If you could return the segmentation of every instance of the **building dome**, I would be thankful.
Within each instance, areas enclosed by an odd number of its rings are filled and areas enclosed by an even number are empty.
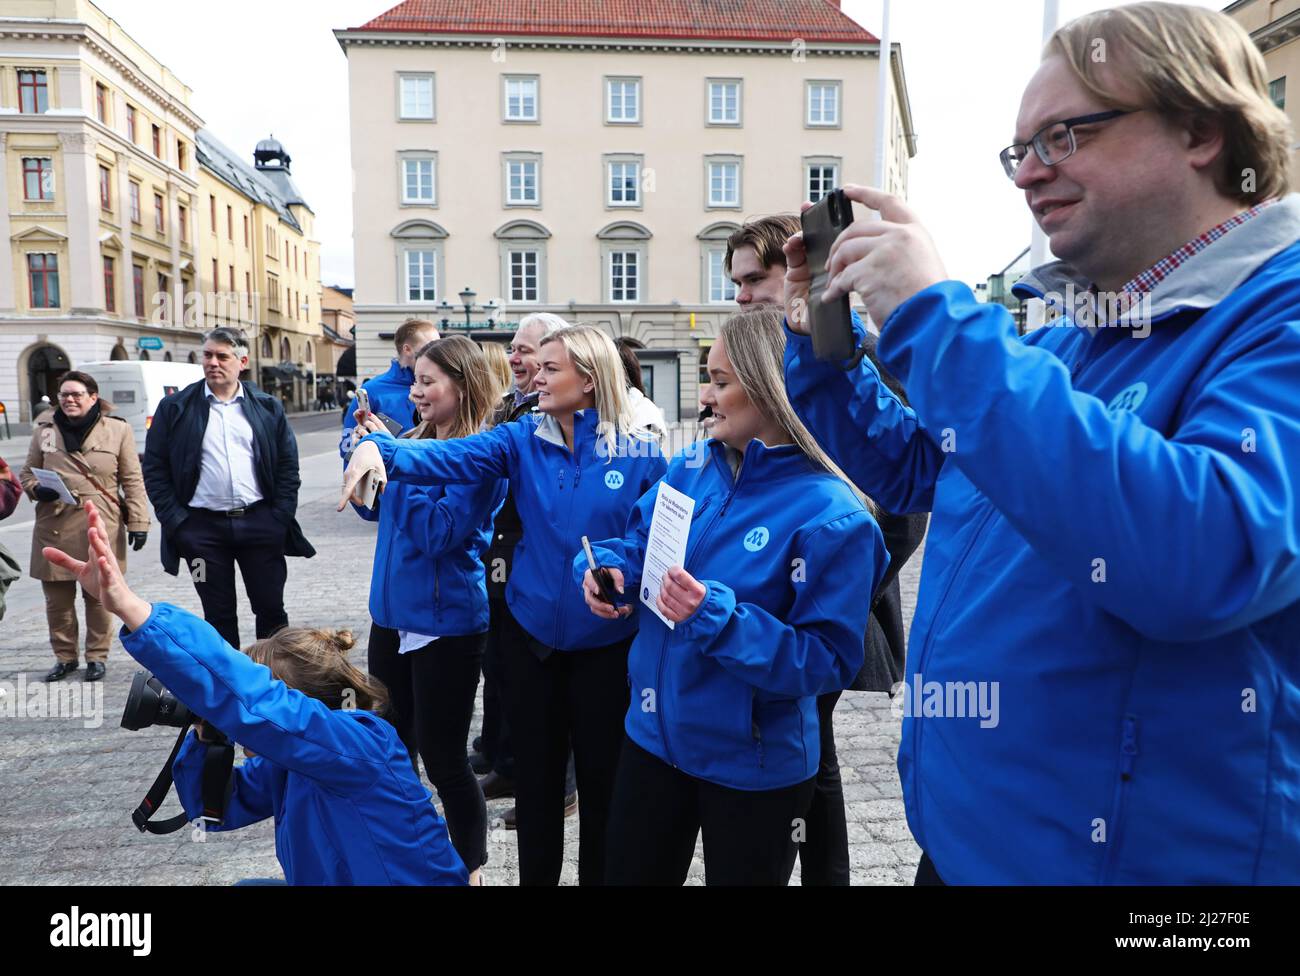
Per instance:
[[[254,156],[256,166],[259,170],[271,168],[289,170],[291,158],[279,141],[272,136],[259,141],[255,147]]]

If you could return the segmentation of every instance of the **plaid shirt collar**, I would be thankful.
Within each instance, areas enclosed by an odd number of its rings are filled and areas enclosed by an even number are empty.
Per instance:
[[[1266,208],[1279,201],[1273,199],[1264,201],[1235,215],[1188,242],[1133,278],[1122,287],[1120,293],[1141,294],[1149,293],[1172,272],[1194,255],[1204,250],[1233,229],[1245,223]]]

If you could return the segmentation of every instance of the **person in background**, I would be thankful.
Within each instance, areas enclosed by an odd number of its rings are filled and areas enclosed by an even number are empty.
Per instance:
[[[204,720],[189,732],[172,767],[178,797],[192,822],[205,813],[201,790],[208,744],[218,731],[243,746],[248,759],[232,771],[224,822],[206,829],[228,831],[274,817],[277,858],[290,885],[466,885],[467,872],[448,840],[447,832],[392,725],[385,718],[387,691],[347,661],[353,643],[350,633],[308,628],[287,628],[250,646],[247,656],[226,643],[211,625],[174,606],[144,602],[125,583],[97,508],[87,501],[86,561],[49,546],[41,554],[125,623],[120,635],[125,650]]]
[[[59,408],[43,415],[34,422],[27,459],[20,473],[21,484],[36,504],[30,575],[43,585],[50,639],[57,663],[45,676],[46,682],[58,681],[79,668],[79,633],[76,605],[77,584],[75,575],[48,562],[39,554],[45,545],[57,545],[84,559],[86,522],[81,502],[93,503],[103,518],[104,530],[120,563],[125,563],[128,543],[136,552],[145,545],[150,524],[148,505],[131,424],[111,414],[112,405],[99,399],[97,381],[87,373],[69,370],[59,381]],[[87,682],[103,679],[111,641],[111,617],[92,592],[82,588],[86,627],[85,652]],[[65,504],[55,489],[39,485],[34,469],[52,470],[59,475],[78,503]]]
[[[507,588],[505,699],[515,754],[520,877],[524,885],[556,885],[563,863],[563,804],[566,764],[572,748],[580,797],[579,881],[597,885],[604,880],[605,830],[628,698],[627,653],[636,619],[600,620],[588,613],[579,592],[560,570],[585,534],[604,537],[621,531],[636,500],[661,477],[666,465],[652,445],[652,434],[632,428],[622,365],[612,339],[596,328],[580,326],[558,330],[541,341],[537,377],[539,412],[470,437],[447,440],[400,440],[372,435],[361,442],[349,463],[340,510],[366,473],[414,484],[473,484],[507,476],[513,486],[524,533]]]
[[[785,885],[791,873],[800,823],[811,800],[819,759],[817,695],[848,686],[861,666],[868,607],[861,590],[874,591],[888,563],[883,537],[871,514],[798,420],[784,395],[781,368],[784,338],[779,307],[759,306],[728,318],[708,355],[709,378],[700,400],[712,409],[709,439],[676,458],[661,483],[640,498],[622,535],[591,546],[597,563],[609,571],[617,591],[652,599],[642,576],[651,521],[667,485],[694,501],[683,566],[670,566],[654,599],[660,615],[639,611],[642,621],[628,661],[632,698],[610,820],[606,878],[613,884],[683,884],[701,831],[708,885]],[[602,601],[584,552],[573,557],[573,573],[593,614],[614,621],[632,612]]]
[[[628,386],[628,396],[632,409],[635,423],[654,432],[661,448],[665,447],[667,440],[667,423],[663,410],[647,396],[641,367],[636,350],[646,348],[639,340],[629,337],[620,337],[616,342],[624,368]]]
[[[1300,467],[1300,411],[1295,389],[1300,350],[1300,195],[1290,192],[1292,126],[1269,96],[1267,65],[1245,28],[1221,12],[1172,3],[1136,3],[1084,15],[1054,32],[1022,97],[1012,139],[999,158],[1059,258],[1019,279],[1017,294],[1044,300],[1060,317],[1022,337],[1008,311],[950,277],[925,225],[901,199],[869,187],[845,185],[846,196],[872,210],[841,233],[830,249],[824,298],[857,292],[881,330],[878,352],[909,390],[910,408],[886,389],[870,362],[843,364],[815,359],[804,312],[812,276],[800,237],[788,241],[786,385],[791,402],[809,430],[861,488],[894,510],[935,512],[920,588],[907,679],[918,693],[905,708],[898,765],[910,829],[923,853],[918,884],[1294,884],[1300,881],[1300,722]],[[919,702],[924,687],[978,689],[980,712]]]
[[[504,642],[514,629],[507,630],[506,590],[517,545],[524,535],[515,498],[516,491],[530,491],[530,485],[509,486],[505,502],[496,515],[492,542],[484,556],[490,609],[489,634],[483,661],[484,680],[482,733],[471,761],[484,776],[481,785],[487,800],[514,796],[514,755],[510,745],[509,722],[501,697],[507,657]],[[547,336],[569,325],[563,318],[550,313],[534,313],[523,317],[509,345],[507,360],[511,384],[492,413],[491,426],[513,422],[537,411],[538,393],[535,382],[540,366],[540,345]],[[567,766],[564,811],[566,817],[576,814],[576,791],[571,757]],[[517,812],[512,808],[503,815],[506,829],[517,829]]]
[[[481,555],[491,539],[493,515],[504,499],[506,485],[503,479],[486,479],[477,485],[419,486],[393,481],[381,497],[369,605],[373,622],[368,647],[368,670],[388,688],[394,707],[394,723],[414,762],[418,753],[442,803],[452,841],[475,886],[481,882],[481,868],[487,857],[487,822],[485,800],[466,753],[488,623],[488,601]],[[496,400],[496,382],[479,347],[465,336],[453,336],[428,344],[416,358],[411,396],[422,422],[401,438],[449,440],[480,433]],[[384,437],[392,436],[376,417],[360,419],[357,427]]]
[[[486,358],[491,373],[495,382],[496,392],[494,396],[494,402],[502,399],[509,393],[513,386],[513,379],[507,349],[499,342],[485,341],[478,344]]]
[[[864,636],[865,654],[863,667],[847,690],[891,692],[905,674],[906,644],[899,573],[924,539],[929,517],[925,512],[897,515],[877,509],[875,513],[890,557],[889,565],[871,601],[871,613]],[[848,831],[833,723],[834,710],[843,692],[837,688],[818,697],[821,762],[809,812],[805,838],[799,845],[802,886],[848,886],[850,879]],[[746,223],[731,235],[723,264],[737,288],[737,301],[742,309],[766,306],[783,306],[786,262],[782,247],[791,236],[800,232],[800,217],[790,214],[762,217]],[[880,365],[875,353],[875,337],[868,335],[865,341],[866,354],[890,390],[902,401],[907,400],[901,385]]]
[[[367,394],[372,412],[396,422],[400,428],[398,432],[403,433],[413,428],[418,421],[409,397],[410,388],[414,381],[412,367],[419,350],[440,337],[436,326],[428,320],[411,318],[403,322],[395,331],[393,340],[396,354],[387,371],[364,382],[361,386]],[[344,410],[339,450],[341,457],[346,461],[356,443],[366,431],[353,433],[357,423],[355,414],[357,407],[354,401]]]
[[[297,443],[278,399],[238,380],[248,361],[248,341],[239,329],[220,327],[205,335],[202,350],[205,378],[161,400],[145,440],[144,475],[148,495],[163,528],[161,558],[165,572],[177,575],[182,558],[193,580],[207,619],[233,647],[240,647],[235,569],[237,564],[256,620],[256,635],[262,639],[288,623],[283,597],[287,573],[286,556],[312,557],[316,554],[295,520],[300,480]]]

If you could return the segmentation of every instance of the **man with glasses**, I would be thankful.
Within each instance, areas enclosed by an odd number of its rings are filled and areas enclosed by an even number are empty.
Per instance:
[[[1300,795],[1294,783],[1300,756],[1300,407],[1300,196],[1288,193],[1291,136],[1286,116],[1269,101],[1263,60],[1243,29],[1217,11],[1161,3],[1142,3],[1086,15],[1057,31],[1022,99],[1014,140],[1001,159],[1061,261],[1034,270],[1015,286],[1021,297],[1042,296],[1058,317],[1021,340],[1005,308],[977,302],[968,287],[950,279],[926,230],[898,199],[864,187],[845,191],[881,215],[846,229],[832,249],[828,298],[856,290],[882,329],[877,352],[909,390],[911,409],[894,398],[867,361],[850,370],[814,359],[803,322],[810,278],[801,239],[788,243],[787,312],[793,330],[785,367],[790,399],[808,427],[862,489],[894,512],[932,508],[933,518],[911,643],[899,764],[910,827],[923,852],[918,883],[1300,883]]]

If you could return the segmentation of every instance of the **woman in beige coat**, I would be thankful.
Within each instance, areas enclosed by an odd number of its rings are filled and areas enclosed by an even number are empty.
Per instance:
[[[74,575],[47,562],[41,554],[43,546],[55,546],[82,560],[87,559],[86,516],[80,506],[63,503],[54,489],[40,486],[32,469],[54,470],[78,501],[93,500],[120,563],[124,566],[128,539],[135,550],[143,548],[149,527],[148,506],[131,424],[108,413],[112,406],[99,400],[97,383],[91,375],[75,371],[64,374],[59,390],[59,407],[35,420],[27,461],[19,475],[24,489],[37,503],[30,572],[43,586],[51,644],[57,661],[44,680],[57,681],[78,668],[78,623],[75,606],[77,584]],[[83,588],[87,633],[85,651],[87,682],[102,679],[111,641],[111,615]]]

